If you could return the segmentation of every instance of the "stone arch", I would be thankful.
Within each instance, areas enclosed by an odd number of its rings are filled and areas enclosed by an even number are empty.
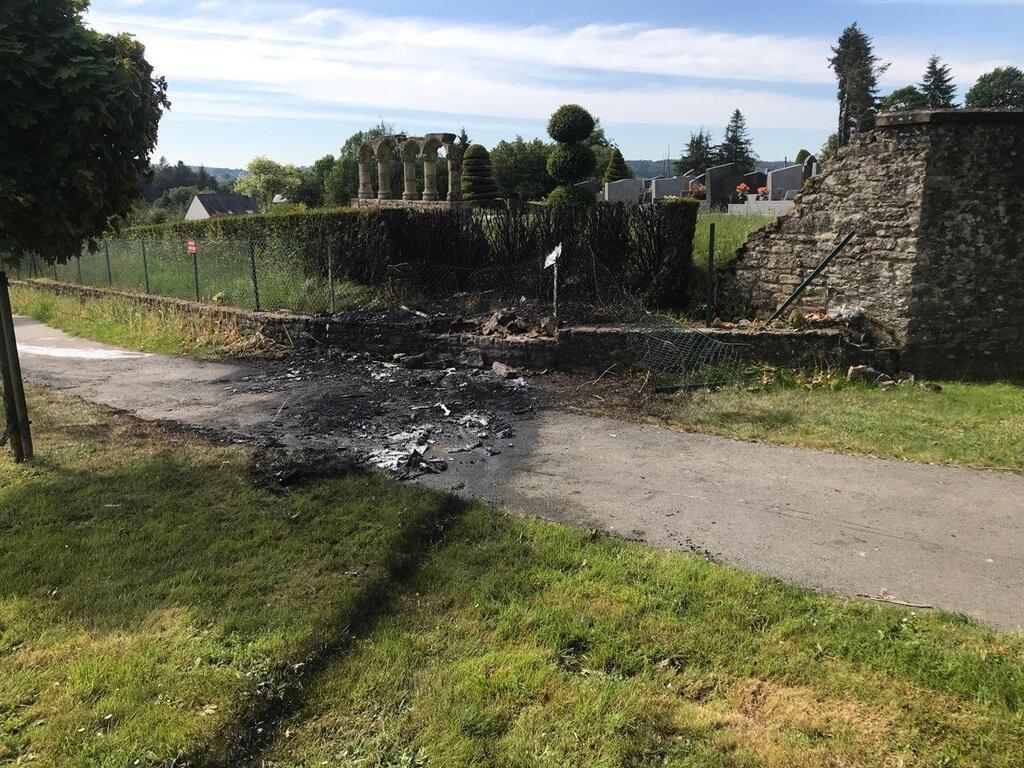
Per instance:
[[[443,139],[444,135],[428,134],[424,138],[421,144],[421,151],[424,167],[424,183],[422,201],[438,201],[437,178],[437,171],[438,153],[444,146]]]
[[[391,179],[391,165],[398,148],[398,139],[405,137],[384,136],[372,141],[373,152],[376,159],[378,170],[378,186],[377,199],[384,200],[392,198]]]
[[[400,144],[399,151],[403,167],[403,190],[402,199],[407,201],[418,200],[420,195],[417,190],[416,167],[416,161],[420,154],[421,148],[421,141],[416,138],[407,138]]]
[[[373,146],[368,142],[363,141],[360,146],[357,154],[358,161],[359,183],[358,198],[363,200],[368,199],[373,199],[374,195],[372,179],[375,152]]]

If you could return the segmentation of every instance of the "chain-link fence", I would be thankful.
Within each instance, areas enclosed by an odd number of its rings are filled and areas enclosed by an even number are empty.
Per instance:
[[[261,242],[245,240],[140,240],[106,239],[99,242],[96,252],[86,251],[64,264],[47,265],[29,253],[16,263],[15,273],[18,278],[39,278],[84,285],[104,287],[260,310],[285,310],[302,313],[316,313],[379,304],[371,289],[333,276],[330,263],[325,274],[311,267],[306,255],[310,249],[309,244],[283,241]]]
[[[529,327],[540,327],[551,314],[570,324],[608,323],[633,326],[637,360],[647,367],[676,375],[684,369],[720,365],[732,357],[731,350],[658,311],[658,307],[685,307],[694,287],[692,256],[693,224],[682,211],[656,206],[609,206],[570,216],[542,213],[456,211],[426,215],[402,211],[340,219],[334,229],[323,228],[304,238],[279,233],[248,239],[107,239],[64,264],[50,266],[27,254],[16,264],[16,276],[120,289],[251,309],[313,313],[404,308],[476,318],[498,310],[512,310]],[[557,244],[561,253],[557,266],[545,265],[545,258]]]

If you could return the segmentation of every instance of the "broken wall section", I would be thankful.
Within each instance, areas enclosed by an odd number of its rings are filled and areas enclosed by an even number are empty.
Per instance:
[[[794,306],[804,311],[863,312],[899,347],[903,366],[931,376],[1024,376],[1024,185],[1024,111],[942,110],[881,115],[876,130],[859,135],[804,189],[791,213],[752,235],[719,281],[720,309],[724,317],[764,317],[780,304],[846,232],[856,231],[856,238]]]

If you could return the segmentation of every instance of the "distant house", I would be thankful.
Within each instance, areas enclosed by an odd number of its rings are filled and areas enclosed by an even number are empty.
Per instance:
[[[229,216],[254,213],[258,212],[258,205],[256,201],[244,195],[224,193],[200,193],[194,197],[185,215],[185,220],[200,220],[214,217]]]

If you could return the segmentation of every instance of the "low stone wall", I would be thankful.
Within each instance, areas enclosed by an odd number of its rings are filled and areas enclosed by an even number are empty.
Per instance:
[[[396,353],[445,355],[464,364],[488,368],[494,361],[533,370],[551,369],[580,372],[600,372],[614,365],[620,370],[635,367],[639,336],[651,330],[617,326],[577,326],[561,330],[557,339],[548,337],[481,335],[474,323],[445,317],[422,317],[412,312],[348,311],[329,316],[307,316],[276,312],[259,312],[152,295],[46,281],[11,281],[16,284],[51,293],[88,298],[127,298],[155,308],[172,308],[182,312],[205,315],[263,335],[286,346],[327,346],[388,357]],[[866,350],[852,343],[843,329],[795,330],[791,329],[717,328],[689,331],[695,335],[705,335],[723,343],[734,345],[739,359],[750,363],[809,368],[841,368],[855,364],[869,364],[883,370],[897,370],[899,361],[888,351]]]
[[[720,310],[723,317],[763,317],[780,305],[829,250],[849,231],[857,233],[850,245],[800,298],[795,308],[818,311],[854,310],[863,312],[900,347],[904,368],[929,376],[1024,376],[1024,187],[1014,181],[1024,177],[1024,111],[944,110],[882,114],[875,130],[860,135],[809,182],[789,214],[750,236],[735,262],[722,272],[719,286]]]
[[[793,201],[777,200],[749,200],[745,203],[738,204],[730,203],[727,210],[728,213],[734,215],[751,215],[780,216],[789,212],[795,204]]]

